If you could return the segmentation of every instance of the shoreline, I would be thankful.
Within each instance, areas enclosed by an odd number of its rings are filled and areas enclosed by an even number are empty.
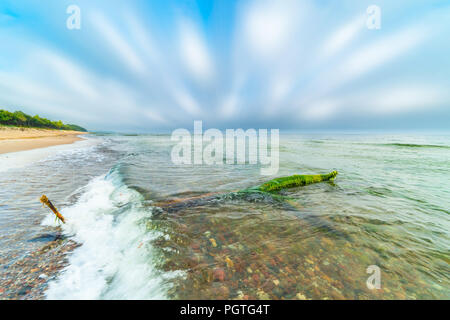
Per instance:
[[[77,141],[84,140],[79,135],[87,134],[87,132],[51,130],[52,129],[25,128],[13,127],[0,127],[0,154],[10,153],[54,146],[58,145],[71,144]]]

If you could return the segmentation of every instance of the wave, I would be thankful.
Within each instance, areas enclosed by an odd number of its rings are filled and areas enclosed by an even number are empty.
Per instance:
[[[72,153],[82,154],[83,152],[87,154],[87,150],[96,146],[99,142],[98,140],[84,136],[84,140],[77,141],[72,144],[57,145],[48,147],[22,151],[3,154],[0,155],[0,172],[5,172],[9,170],[20,169],[38,162],[51,160],[61,156],[62,155]]]
[[[401,143],[388,143],[384,144],[379,144],[382,146],[404,147],[407,148],[435,148],[450,149],[450,146],[442,145],[424,144],[419,144]]]
[[[67,221],[62,227],[64,235],[73,237],[75,241],[82,244],[69,257],[69,264],[56,279],[50,282],[45,296],[49,299],[167,299],[166,293],[170,286],[168,280],[180,274],[176,272],[160,272],[154,266],[158,258],[158,252],[150,245],[151,241],[161,235],[158,231],[148,231],[145,222],[152,216],[152,207],[145,207],[142,203],[142,196],[136,191],[129,188],[123,183],[117,167],[106,175],[95,178],[85,187],[82,194],[75,205],[60,210]],[[47,217],[42,224],[56,226],[52,217]]]

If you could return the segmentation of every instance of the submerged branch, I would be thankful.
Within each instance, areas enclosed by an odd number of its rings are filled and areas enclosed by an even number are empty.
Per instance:
[[[286,177],[277,178],[269,181],[263,184],[256,188],[258,190],[264,192],[276,192],[288,188],[304,186],[325,181],[330,181],[334,180],[338,173],[337,171],[330,172],[332,173],[321,175],[294,175]]]
[[[280,191],[284,189],[308,185],[321,182],[334,180],[338,173],[337,171],[330,172],[332,173],[321,175],[296,175],[274,179],[257,186],[241,190],[238,190],[223,194],[217,193],[209,193],[198,196],[173,200],[154,203],[156,206],[163,209],[168,212],[175,212],[184,208],[201,206],[215,199],[230,199],[243,199],[251,202],[258,201],[275,201],[282,202],[292,200],[289,197],[277,194]]]

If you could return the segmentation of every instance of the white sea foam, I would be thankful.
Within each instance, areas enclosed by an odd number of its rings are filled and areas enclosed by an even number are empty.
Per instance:
[[[69,264],[56,279],[50,282],[46,295],[48,299],[165,299],[167,286],[164,284],[166,279],[177,275],[177,273],[161,273],[155,270],[152,261],[158,256],[148,241],[160,235],[157,231],[148,231],[145,226],[145,218],[151,217],[151,210],[141,205],[141,195],[122,184],[117,173],[113,172],[109,175],[96,178],[86,186],[84,192],[75,205],[62,209],[61,212],[68,222],[62,226],[63,232],[81,244],[69,257]],[[48,225],[55,225],[54,218],[48,217],[42,223]]]
[[[54,156],[62,152],[69,152],[73,150],[78,150],[97,145],[101,141],[98,139],[87,138],[76,142],[72,144],[59,145],[29,150],[10,153],[2,154],[0,156],[0,172],[4,172],[8,170],[21,168],[31,164],[48,158],[49,157]]]

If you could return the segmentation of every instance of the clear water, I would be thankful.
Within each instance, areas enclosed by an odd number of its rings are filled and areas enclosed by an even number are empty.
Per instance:
[[[272,198],[227,196],[230,192],[259,184],[268,178],[260,175],[258,165],[176,166],[169,161],[172,144],[169,135],[144,135],[132,136],[114,135],[89,137],[97,144],[59,152],[43,160],[25,166],[4,171],[0,177],[0,249],[2,268],[43,244],[39,241],[31,241],[57,229],[53,217],[36,200],[45,192],[69,222],[61,227],[65,234],[81,244],[69,257],[69,266],[50,282],[46,295],[50,298],[129,299],[305,299],[450,299],[450,293],[450,217],[450,136],[440,135],[282,134],[280,138],[280,170],[278,175],[327,173],[338,169],[339,175],[333,183],[322,183],[289,190],[285,194],[291,200],[281,201]],[[381,290],[371,290],[366,287],[367,269],[372,264],[381,269]]]

